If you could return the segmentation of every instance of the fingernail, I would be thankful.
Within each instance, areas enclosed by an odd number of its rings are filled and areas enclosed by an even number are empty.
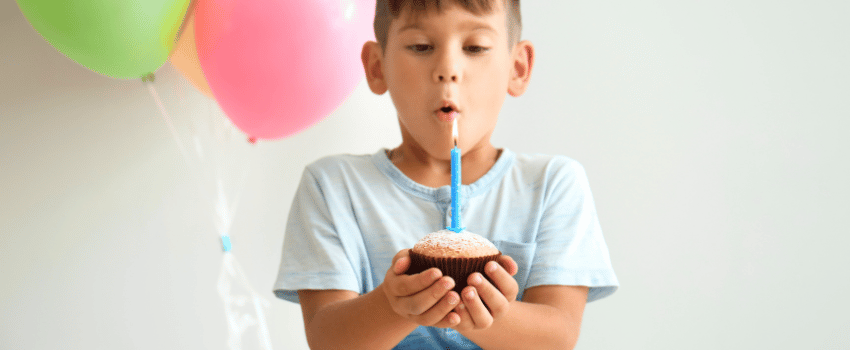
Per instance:
[[[466,293],[465,294],[466,297],[471,300],[472,299],[474,299],[475,295],[474,291],[472,290],[471,290]]]
[[[477,274],[473,276],[472,280],[472,284],[475,285],[480,285],[478,284],[482,283],[482,279],[480,275]]]
[[[443,281],[443,285],[445,289],[449,289],[453,287],[453,281],[450,279],[448,278]]]
[[[497,267],[495,262],[491,262],[487,264],[486,271],[491,273],[495,271],[496,271]]]
[[[450,305],[454,305],[458,303],[458,301],[459,301],[457,297],[453,295],[450,295],[448,298],[448,302]]]
[[[441,274],[439,270],[433,270],[431,273],[432,278],[436,279],[437,278],[441,277]]]

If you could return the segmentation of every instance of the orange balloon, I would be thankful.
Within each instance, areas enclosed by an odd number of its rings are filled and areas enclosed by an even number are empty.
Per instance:
[[[188,9],[186,18],[178,41],[175,48],[169,58],[170,63],[188,80],[201,92],[209,98],[215,98],[207,82],[202,70],[199,60],[195,44],[194,25],[194,6],[197,1],[193,1],[191,5]]]

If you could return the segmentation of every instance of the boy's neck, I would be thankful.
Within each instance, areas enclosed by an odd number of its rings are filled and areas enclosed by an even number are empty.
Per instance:
[[[435,188],[451,185],[451,160],[433,158],[423,150],[403,144],[387,152],[390,161],[403,173],[412,180],[424,186]],[[462,167],[461,182],[464,185],[472,184],[488,172],[496,162],[502,153],[502,149],[496,149],[492,144],[488,143],[464,153],[461,158]]]

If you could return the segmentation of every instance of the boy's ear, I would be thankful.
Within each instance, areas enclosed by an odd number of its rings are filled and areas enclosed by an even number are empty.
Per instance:
[[[534,48],[530,41],[525,40],[520,42],[515,45],[512,55],[513,65],[513,69],[508,87],[508,92],[512,97],[517,97],[523,94],[526,90],[530,80],[534,59]]]
[[[373,93],[380,95],[386,92],[388,88],[382,72],[382,51],[380,45],[376,42],[372,41],[368,41],[363,46],[361,54],[361,58],[365,72],[366,79],[370,88]]]

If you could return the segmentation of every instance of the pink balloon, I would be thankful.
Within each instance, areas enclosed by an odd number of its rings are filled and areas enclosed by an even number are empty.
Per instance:
[[[275,139],[291,135],[312,126],[338,107],[364,76],[360,56],[363,43],[374,38],[372,25],[376,0],[196,0],[195,27],[197,51],[203,72],[218,103],[233,123],[252,138]]]

